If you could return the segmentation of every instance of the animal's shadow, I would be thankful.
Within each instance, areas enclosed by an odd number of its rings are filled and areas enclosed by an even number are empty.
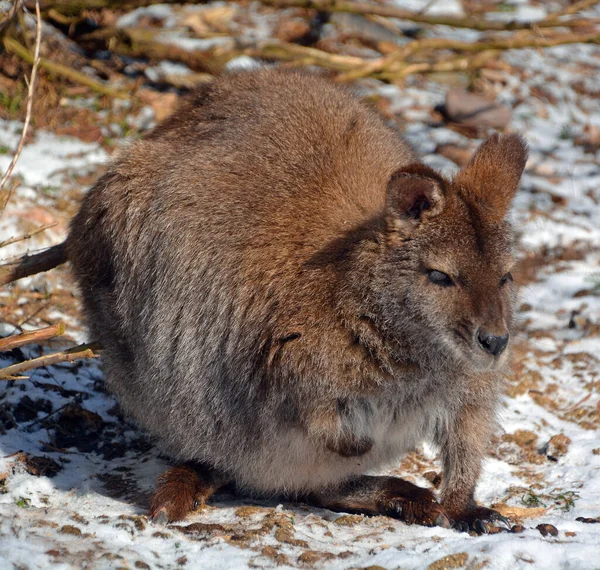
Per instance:
[[[33,370],[27,380],[4,382],[0,383],[0,456],[10,459],[16,469],[25,470],[33,477],[48,477],[55,489],[80,495],[95,493],[123,503],[123,513],[147,514],[151,495],[159,475],[174,464],[160,449],[156,442],[122,414],[115,397],[105,391],[101,360],[83,360],[75,363],[67,363]],[[233,489],[226,489],[212,497],[208,505],[226,508],[252,505],[275,507],[282,502],[293,511],[322,511],[297,503],[290,503],[281,498],[260,499],[237,495]],[[0,354],[0,367],[35,358],[53,350],[44,349],[37,344]],[[197,521],[199,515],[191,515],[189,522]]]

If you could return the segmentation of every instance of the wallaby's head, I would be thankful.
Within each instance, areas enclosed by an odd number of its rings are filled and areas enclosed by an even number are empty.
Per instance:
[[[434,359],[437,352],[450,353],[476,369],[498,368],[504,362],[510,340],[514,297],[511,270],[513,264],[512,249],[513,234],[506,217],[527,159],[527,147],[521,137],[514,135],[494,135],[480,146],[471,160],[452,180],[447,180],[424,165],[407,166],[393,174],[387,188],[385,260],[380,266],[376,297],[380,308],[386,315],[387,326],[400,337],[412,337]]]

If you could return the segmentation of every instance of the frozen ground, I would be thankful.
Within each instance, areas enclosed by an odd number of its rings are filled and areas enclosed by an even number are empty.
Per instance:
[[[365,518],[336,514],[299,505],[238,500],[226,495],[217,496],[206,509],[178,525],[158,527],[144,517],[149,491],[167,464],[147,437],[120,416],[115,400],[103,391],[101,364],[92,361],[34,371],[30,380],[0,385],[0,568],[281,568],[311,566],[318,568],[398,568],[599,569],[600,525],[576,519],[600,519],[600,98],[600,46],[572,46],[511,54],[487,77],[486,88],[514,109],[512,129],[526,135],[532,154],[513,214],[520,237],[517,253],[522,262],[514,277],[521,285],[520,332],[499,431],[493,442],[476,498],[484,504],[495,505],[525,527],[524,532],[475,537],[437,528],[410,527],[386,517]],[[107,155],[97,146],[39,131],[27,147],[17,170],[22,179],[0,224],[2,241],[20,233],[19,218],[42,207],[62,218],[52,190],[70,171],[95,168]],[[412,143],[431,164],[450,172],[458,167],[447,157],[448,144],[456,151],[472,149],[480,142],[441,125],[432,108],[442,102],[447,84],[413,79],[402,89],[367,81],[363,88],[379,94]],[[440,469],[434,453],[426,447],[402,460],[392,472],[429,486]],[[30,296],[17,299],[11,322],[28,322]],[[2,355],[0,365],[41,353],[36,346]],[[0,146],[13,146],[17,124],[0,124]],[[23,291],[53,291],[38,279],[20,284]],[[536,527],[543,522],[556,526],[558,536],[543,536]],[[39,239],[59,241],[62,224]],[[29,240],[9,252],[38,247],[45,242]],[[0,305],[15,292],[0,291]],[[68,317],[59,305],[53,318]],[[15,330],[3,323],[1,334]],[[0,170],[9,160],[0,156]]]

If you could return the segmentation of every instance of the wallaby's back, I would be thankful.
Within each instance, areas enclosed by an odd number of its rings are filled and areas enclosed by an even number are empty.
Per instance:
[[[337,347],[348,343],[335,299],[345,283],[329,264],[314,261],[350,230],[380,216],[386,204],[386,186],[393,172],[416,159],[398,134],[373,111],[346,90],[309,73],[263,70],[229,75],[198,91],[175,115],[141,141],[134,144],[89,193],[71,226],[67,252],[82,292],[85,312],[92,336],[104,345],[107,383],[127,411],[180,458],[206,461],[259,488],[309,488],[343,476],[344,470],[362,472],[368,465],[309,455],[294,426],[302,425],[304,399],[318,399],[339,390],[339,368],[349,364],[336,361]],[[289,453],[289,469],[299,471],[296,485],[275,460],[279,450]],[[303,358],[286,357],[282,347],[302,336]],[[281,471],[269,477],[269,463]]]

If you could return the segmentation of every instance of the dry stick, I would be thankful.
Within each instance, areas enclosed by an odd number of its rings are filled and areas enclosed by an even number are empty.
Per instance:
[[[149,6],[157,3],[156,0],[40,0],[42,11],[53,9],[58,11],[63,14],[73,15],[78,15],[87,10],[95,10],[105,8],[114,8],[126,11],[139,7]],[[182,3],[182,0],[160,0],[164,4],[171,4]],[[26,0],[25,5],[33,4],[32,0]]]
[[[373,75],[383,78],[391,79],[417,73],[428,73],[441,70],[438,63],[405,63],[404,60],[409,56],[417,52],[429,50],[447,50],[477,53],[487,53],[514,49],[535,48],[543,48],[576,43],[589,43],[600,44],[600,32],[585,34],[561,34],[546,38],[529,35],[524,37],[495,38],[487,41],[475,42],[467,42],[451,40],[440,38],[431,38],[414,41],[385,57],[366,63],[363,68],[348,72],[337,78],[341,81],[351,81],[359,78]],[[485,63],[489,58],[474,58],[474,62]],[[445,71],[453,71],[458,70],[453,68]]]
[[[458,57],[450,60],[433,63],[423,62],[408,64],[398,71],[390,71],[382,70],[380,77],[384,79],[398,79],[413,74],[422,74],[463,71],[481,68],[491,59],[497,56],[497,52],[493,50],[479,52],[476,56],[464,57]]]
[[[52,224],[49,224],[41,227],[26,234],[19,236],[11,238],[0,243],[0,248],[13,244],[18,242],[27,240],[36,235],[52,227],[56,226],[56,222]]]
[[[18,6],[23,3],[19,0],[15,0],[8,13],[6,17],[0,24],[0,33],[6,27],[11,24],[15,17],[17,13]]]
[[[37,19],[36,30],[36,39],[34,53],[31,57],[32,70],[29,82],[27,99],[26,114],[22,132],[17,148],[9,166],[3,177],[0,180],[0,188],[1,190],[12,173],[21,154],[24,144],[32,113],[33,99],[38,67],[40,63],[40,58],[39,53],[41,42],[41,16],[38,2],[36,1],[36,15]],[[10,190],[5,201],[0,210],[0,215],[4,212],[13,191]]]
[[[554,19],[564,16],[572,15],[578,12],[592,7],[597,4],[599,0],[581,0],[567,7],[561,11],[554,14],[549,15],[544,21],[548,21]]]
[[[416,73],[430,73],[443,69],[451,71],[464,68],[465,63],[459,63],[448,66],[444,63],[407,63],[399,60],[397,53],[371,61],[366,61],[361,58],[331,54],[317,49],[276,41],[259,41],[241,50],[242,53],[250,56],[297,62],[303,65],[315,65],[343,72],[352,72],[341,76],[340,80],[348,80],[369,75],[383,79],[391,80]],[[600,44],[600,33],[593,34],[563,34],[550,38],[534,37],[497,39],[485,42],[468,43],[442,39],[420,45],[430,47],[435,44],[436,49],[453,49],[460,51],[488,53],[512,49],[520,49],[532,47],[540,48],[575,43],[591,43]],[[473,63],[485,64],[486,57],[473,59]],[[232,57],[240,52],[230,52],[229,54],[221,53]]]
[[[50,270],[68,261],[65,243],[63,242],[37,254],[24,256],[9,269],[5,267],[1,268],[0,277],[0,286],[10,283],[19,279]],[[7,264],[9,267],[14,264]]]
[[[110,88],[86,75],[54,61],[43,58],[39,58],[39,65],[52,73],[62,76],[69,80],[86,86],[101,94],[123,99],[131,99],[130,94]],[[9,51],[15,54],[28,63],[32,63],[33,57],[29,51],[15,39],[6,37],[4,40],[4,47]]]
[[[99,349],[98,344],[82,344],[67,350],[43,356],[16,364],[0,369],[0,380],[9,380],[26,379],[26,377],[17,376],[22,372],[63,362],[69,362],[80,359],[95,358],[99,356],[96,351]]]
[[[374,15],[401,19],[429,25],[440,25],[484,31],[500,31],[523,30],[554,27],[572,27],[589,25],[589,20],[584,19],[563,21],[557,19],[565,14],[563,12],[555,14],[543,20],[535,22],[508,22],[479,20],[471,17],[439,16],[416,13],[390,5],[348,0],[260,0],[263,4],[282,8],[287,7],[310,8],[325,12],[345,12],[363,15]],[[597,4],[598,0],[586,0],[578,3],[577,11]]]
[[[0,352],[9,351],[19,347],[34,343],[51,339],[64,334],[66,329],[65,325],[62,323],[58,323],[51,326],[36,330],[30,331],[0,339]]]
[[[456,51],[475,52],[514,49],[529,47],[546,47],[568,43],[599,43],[600,34],[579,34],[567,33],[548,38],[542,38],[529,34],[525,37],[499,38],[473,43],[437,38],[418,40],[410,43],[388,56],[369,61],[359,57],[328,53],[316,48],[275,40],[263,40],[253,41],[239,40],[230,46],[215,47],[210,50],[185,52],[185,63],[192,68],[206,68],[209,63],[219,61],[225,62],[239,55],[246,55],[261,58],[291,62],[295,65],[315,65],[340,72],[348,72],[341,80],[348,80],[369,75],[380,77],[385,70],[387,77],[404,77],[407,73],[401,70],[397,62],[418,51],[447,49]],[[166,55],[172,47],[146,31],[135,28],[124,28],[116,31],[112,29],[100,30],[87,35],[88,40],[112,37],[121,37],[128,38],[133,46],[139,43],[138,50],[143,46],[144,51],[160,58]],[[137,50],[120,41],[112,46],[113,51],[130,55]],[[430,69],[426,66],[415,67],[414,73],[427,73]],[[180,60],[178,53],[170,53],[169,58]]]

